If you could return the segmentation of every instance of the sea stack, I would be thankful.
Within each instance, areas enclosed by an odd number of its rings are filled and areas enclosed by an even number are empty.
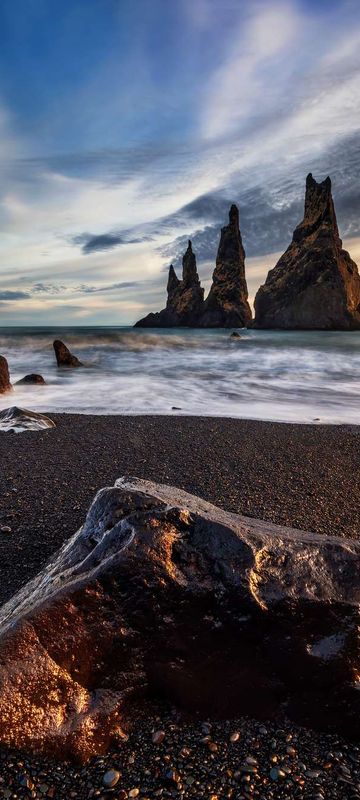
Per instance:
[[[12,384],[11,386],[9,371],[7,359],[4,356],[0,355],[0,394],[6,393],[12,390]]]
[[[348,253],[342,249],[331,190],[331,181],[329,177],[321,183],[317,183],[311,173],[307,176],[304,217],[294,232],[291,244],[273,269],[269,271],[265,284],[259,289],[255,298],[255,328],[348,330],[360,328],[360,279],[357,266]]]
[[[242,242],[239,224],[239,213],[236,205],[232,203],[229,214],[229,224],[221,229],[221,234],[212,284],[209,295],[205,303],[204,313],[200,323],[200,327],[246,327],[251,320],[251,312],[248,300],[248,294],[245,273],[245,253]]]
[[[76,356],[73,355],[64,343],[60,340],[54,340],[53,345],[54,349],[58,367],[71,367],[69,368],[79,367],[83,366],[83,365]]]
[[[199,318],[203,310],[204,296],[204,291],[201,287],[196,265],[196,259],[190,239],[187,248],[182,260],[182,281],[177,277],[173,265],[170,266],[168,279],[167,290],[168,295],[166,308],[159,312],[150,314],[136,323],[135,327],[197,327]]]

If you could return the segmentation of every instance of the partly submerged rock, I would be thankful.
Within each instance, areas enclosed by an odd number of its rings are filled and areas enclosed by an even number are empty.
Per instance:
[[[196,265],[196,259],[190,239],[182,261],[183,271],[181,280],[177,277],[173,265],[170,265],[167,288],[167,301],[166,308],[157,313],[151,313],[136,323],[135,327],[197,327],[203,309],[204,291],[201,287]]]
[[[0,355],[0,394],[8,392],[12,390],[12,386],[10,381],[10,377],[8,364],[7,360],[4,356]]]
[[[58,367],[59,366],[72,367],[79,367],[83,366],[83,365],[76,356],[73,355],[64,343],[60,340],[56,340],[52,343],[54,348]]]
[[[294,232],[291,244],[272,270],[268,274],[265,284],[258,291],[255,298],[255,328],[312,329],[349,329],[360,328],[360,279],[357,266],[348,253],[342,249],[342,242],[339,236],[329,177],[321,183],[317,183],[310,173],[307,177],[304,217]]]
[[[38,374],[30,373],[32,374],[25,375],[23,378],[16,382],[16,385],[46,385],[46,382],[42,375]]]
[[[30,430],[43,430],[43,429],[55,427],[55,422],[48,417],[42,414],[14,406],[0,411],[0,431],[9,432],[7,431],[20,432]]]
[[[250,306],[248,302],[248,293],[245,272],[245,253],[242,242],[239,224],[239,212],[236,205],[232,204],[229,214],[229,223],[221,229],[221,235],[211,289],[205,302],[204,313],[200,322],[200,327],[245,327],[250,323],[252,316]]]
[[[262,718],[277,717],[284,713],[306,724],[353,735],[360,733],[360,694],[357,688],[359,665],[359,542],[298,531],[228,513],[177,489],[135,479],[121,479],[115,487],[99,491],[81,528],[62,548],[40,574],[2,607],[0,614],[0,740],[6,745],[84,759],[109,747],[112,737],[130,724],[143,695],[163,698],[189,711],[200,711],[202,715],[235,715],[243,712]]]

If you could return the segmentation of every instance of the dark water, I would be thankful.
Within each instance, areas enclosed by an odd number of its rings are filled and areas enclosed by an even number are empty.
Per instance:
[[[40,372],[49,384],[45,387],[16,387],[11,399],[5,395],[0,398],[0,409],[14,404],[40,411],[58,411],[100,414],[182,414],[215,415],[289,421],[311,422],[318,418],[323,422],[360,424],[360,332],[291,332],[242,330],[238,340],[230,340],[230,331],[222,330],[207,331],[176,329],[165,331],[149,331],[120,327],[69,328],[0,328],[0,353],[8,358],[13,383],[28,372]],[[52,344],[53,338],[62,338],[87,366],[83,370],[57,370]],[[174,405],[181,410],[171,410]]]

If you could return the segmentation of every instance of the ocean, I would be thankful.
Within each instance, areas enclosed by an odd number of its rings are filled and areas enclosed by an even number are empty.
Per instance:
[[[271,331],[239,330],[240,339],[230,339],[230,330],[194,330],[190,329],[150,330],[117,327],[15,328],[0,328],[0,353],[8,359],[13,384],[27,373],[41,373],[47,382],[46,386],[15,386],[12,395],[0,395],[0,409],[14,405],[42,412],[72,412],[88,414],[165,414],[208,415],[306,423],[343,423],[360,424],[360,332]],[[61,338],[85,365],[83,369],[57,369],[52,343],[55,338]]]

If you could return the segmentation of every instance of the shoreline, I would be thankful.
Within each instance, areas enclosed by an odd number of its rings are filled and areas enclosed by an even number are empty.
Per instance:
[[[6,600],[39,571],[51,555],[82,525],[91,502],[99,488],[111,485],[122,475],[127,474],[179,487],[229,511],[312,532],[358,539],[360,532],[360,509],[356,499],[360,476],[360,426],[316,425],[256,421],[217,417],[50,414],[58,426],[50,430],[0,435],[0,527],[10,528],[9,532],[0,532],[0,603]]]
[[[0,435],[0,525],[12,530],[0,533],[0,603],[6,600],[38,572],[56,550],[79,528],[97,491],[125,473],[177,486],[230,511],[321,534],[360,538],[360,509],[356,500],[360,473],[360,427],[353,425],[314,425],[244,420],[230,418],[147,415],[121,415],[50,414],[58,426],[52,429]],[[210,723],[156,705],[140,716],[126,740],[121,740],[105,755],[97,757],[82,767],[0,747],[0,797],[29,797],[29,785],[34,787],[36,796],[48,796],[59,800],[111,796],[102,781],[107,770],[119,770],[120,778],[112,796],[124,800],[138,795],[147,798],[158,796],[171,797],[181,789],[184,800],[194,797],[250,797],[247,788],[251,777],[255,790],[277,800],[301,795],[339,799],[357,797],[358,779],[354,766],[359,748],[339,734],[322,733],[301,727],[283,717],[279,708],[279,719],[271,722],[244,717]],[[156,745],[151,738],[157,730],[165,732],[164,744]],[[256,767],[247,773],[241,768],[247,758],[256,759]],[[180,777],[168,781],[167,774]]]

